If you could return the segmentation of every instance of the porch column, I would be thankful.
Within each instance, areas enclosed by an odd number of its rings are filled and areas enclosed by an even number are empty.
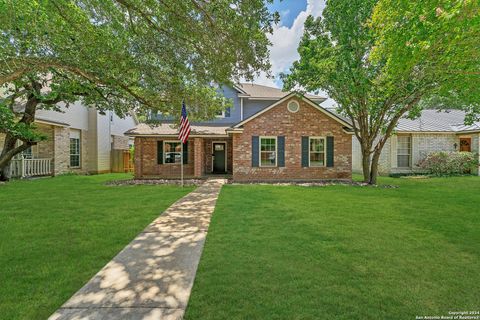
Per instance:
[[[194,138],[194,155],[193,153],[194,159],[194,177],[198,178],[203,176],[203,170],[204,164],[203,166],[204,156],[204,147],[203,138]]]

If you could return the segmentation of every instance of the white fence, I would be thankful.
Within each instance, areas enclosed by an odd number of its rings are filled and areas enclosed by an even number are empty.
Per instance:
[[[25,159],[21,159],[11,160],[10,167],[11,177],[24,178],[28,177],[52,175],[51,163],[51,159]]]

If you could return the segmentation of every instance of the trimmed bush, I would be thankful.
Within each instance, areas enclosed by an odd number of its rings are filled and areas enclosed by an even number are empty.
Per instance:
[[[429,173],[435,175],[458,175],[463,174],[470,173],[472,169],[478,165],[478,159],[476,155],[470,152],[450,152],[443,151],[439,152],[433,152],[427,155],[426,158],[419,162],[418,166],[425,170]]]

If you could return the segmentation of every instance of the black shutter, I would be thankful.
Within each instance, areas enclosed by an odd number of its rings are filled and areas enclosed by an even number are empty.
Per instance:
[[[278,157],[277,161],[278,167],[285,167],[285,137],[283,136],[279,136],[277,137],[278,149]]]
[[[163,141],[157,141],[157,164],[163,164]]]
[[[326,147],[327,155],[326,153],[327,160],[327,167],[333,167],[334,165],[334,137],[330,136],[328,138],[327,136]]]
[[[301,157],[302,167],[309,167],[309,137],[307,136],[302,136],[301,139],[302,139],[301,144],[301,149],[302,147],[301,153]]]
[[[252,153],[251,151],[252,157],[252,167],[259,167],[259,137],[257,136],[252,136]]]
[[[187,143],[183,144],[183,156],[182,154],[183,160],[183,164],[188,164],[188,141],[185,142]]]
[[[231,109],[229,106],[227,109],[226,107],[225,113],[225,117],[230,117],[231,115]]]

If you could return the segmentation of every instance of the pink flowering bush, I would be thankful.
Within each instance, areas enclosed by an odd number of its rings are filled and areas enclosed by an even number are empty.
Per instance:
[[[419,162],[418,166],[426,171],[431,174],[436,175],[456,175],[461,174],[470,173],[472,169],[478,166],[478,157],[474,153],[468,152],[450,152],[443,151],[439,152],[433,152],[427,155],[424,159]]]

